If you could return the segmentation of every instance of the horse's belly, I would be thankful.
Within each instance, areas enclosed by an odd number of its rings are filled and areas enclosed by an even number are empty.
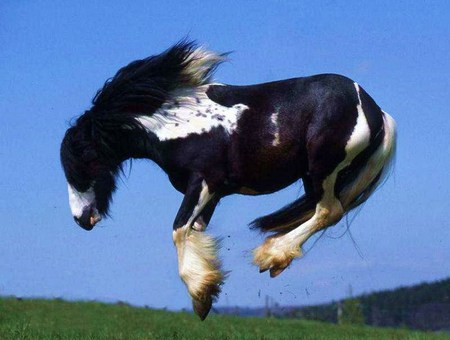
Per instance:
[[[305,161],[303,161],[301,155],[296,148],[291,150],[276,150],[275,147],[270,149],[261,149],[246,153],[240,157],[238,163],[234,164],[233,181],[238,184],[238,188],[239,193],[250,195],[265,194],[274,192],[280,190],[293,183],[297,180],[302,177],[305,171]]]

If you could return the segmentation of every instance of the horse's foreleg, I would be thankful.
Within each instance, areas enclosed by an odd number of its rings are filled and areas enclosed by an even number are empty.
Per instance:
[[[213,214],[219,200],[219,196],[214,196],[207,204],[204,208],[201,213],[196,219],[193,225],[192,224],[192,229],[196,230],[197,231],[205,231]]]
[[[216,242],[212,237],[203,232],[212,215],[217,202],[214,193],[210,193],[206,182],[199,176],[193,176],[190,182],[181,206],[174,223],[173,240],[177,248],[179,272],[181,278],[186,285],[193,301],[193,306],[194,310],[202,320],[207,316],[211,307],[213,299],[220,293],[220,284],[222,283],[224,276],[220,269],[220,263],[216,256],[217,251]]]

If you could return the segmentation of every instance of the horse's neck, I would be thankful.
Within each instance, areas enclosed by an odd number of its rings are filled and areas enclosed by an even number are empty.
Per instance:
[[[125,125],[114,131],[110,132],[112,137],[109,142],[104,144],[107,149],[113,150],[113,156],[117,158],[118,162],[120,163],[129,159],[149,159],[157,163],[158,163],[160,159],[158,147],[159,142],[157,138],[147,131],[136,128],[137,129],[131,129]]]

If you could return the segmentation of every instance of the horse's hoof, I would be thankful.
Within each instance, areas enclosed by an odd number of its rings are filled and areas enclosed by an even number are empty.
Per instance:
[[[208,315],[210,310],[212,306],[212,299],[210,295],[202,300],[196,300],[194,299],[192,300],[193,304],[193,309],[195,313],[199,316],[202,321],[204,321]]]
[[[289,247],[290,248],[283,248],[283,243],[279,244],[275,243],[280,241],[275,237],[268,237],[263,244],[254,250],[253,253],[254,256],[253,263],[259,267],[260,274],[270,269],[270,276],[273,278],[277,276],[283,272],[291,263],[294,258],[301,255],[300,246],[298,249]]]
[[[274,278],[283,272],[287,267],[272,267],[274,268],[270,268],[270,277],[273,278]]]

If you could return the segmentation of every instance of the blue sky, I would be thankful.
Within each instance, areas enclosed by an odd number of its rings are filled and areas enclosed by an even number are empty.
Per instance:
[[[216,80],[232,84],[248,84],[328,72],[344,74],[359,82],[398,123],[398,152],[394,176],[366,203],[350,228],[361,255],[341,224],[329,230],[302,259],[298,260],[278,278],[271,279],[251,264],[251,250],[262,242],[263,236],[248,230],[247,225],[252,219],[275,210],[294,199],[301,191],[299,184],[271,196],[257,197],[232,196],[224,199],[213,217],[209,233],[223,237],[222,257],[225,269],[232,271],[217,305],[263,306],[266,294],[282,305],[318,303],[344,297],[352,284],[354,294],[443,278],[450,274],[450,186],[449,117],[450,79],[450,4],[446,1],[185,1],[113,1],[1,1],[0,15],[0,294],[110,301],[123,300],[134,304],[176,309],[190,307],[188,295],[177,274],[176,253],[171,240],[171,225],[182,198],[171,186],[163,172],[149,161],[135,161],[130,177],[121,183],[112,208],[113,217],[89,233],[74,225],[68,205],[66,183],[59,162],[59,145],[70,120],[88,108],[92,97],[105,80],[130,61],[160,52],[186,35],[217,51],[234,51],[230,60],[217,71]],[[305,246],[311,248],[314,239]]]

